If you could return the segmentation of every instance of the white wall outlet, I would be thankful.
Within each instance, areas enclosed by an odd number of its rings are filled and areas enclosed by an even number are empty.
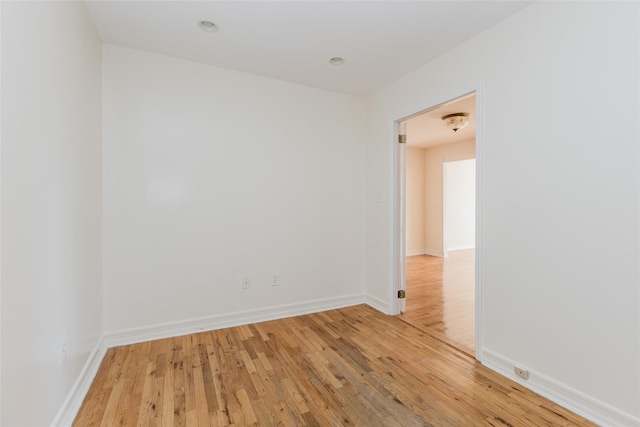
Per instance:
[[[244,277],[242,280],[242,289],[250,289],[251,287],[251,282],[250,277]]]
[[[272,286],[279,286],[280,284],[280,277],[279,273],[274,273],[272,276]]]
[[[526,380],[529,379],[529,372],[527,369],[518,367],[517,366],[513,368],[516,375]]]

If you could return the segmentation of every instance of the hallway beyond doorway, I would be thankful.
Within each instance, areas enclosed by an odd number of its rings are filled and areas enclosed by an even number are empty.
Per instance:
[[[400,317],[407,322],[416,326],[473,357],[475,353],[475,284],[474,279],[475,249],[449,251],[449,257],[443,258],[425,255],[406,257],[406,311]]]

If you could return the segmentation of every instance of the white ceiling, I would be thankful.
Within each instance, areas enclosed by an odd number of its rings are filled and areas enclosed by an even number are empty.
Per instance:
[[[133,1],[122,0],[100,1],[85,0],[102,42],[162,54],[235,70],[359,96],[367,95],[408,73],[528,5],[532,1],[343,1],[155,1],[151,0]],[[220,28],[216,33],[203,32],[196,24],[202,20],[214,21]],[[328,59],[336,56],[344,57],[346,61],[342,66],[329,65]]]
[[[475,138],[476,126],[476,98],[474,93],[461,98],[454,100],[436,108],[406,120],[407,128],[406,132],[407,136],[407,145],[415,147],[425,148],[433,146],[466,140]],[[461,112],[470,113],[469,124],[465,127],[455,132],[448,128],[442,120],[441,117],[448,114]]]

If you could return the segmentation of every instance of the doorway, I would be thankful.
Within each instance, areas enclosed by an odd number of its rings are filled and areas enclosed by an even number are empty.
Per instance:
[[[402,318],[480,361],[481,325],[480,271],[481,245],[480,233],[481,181],[481,143],[480,132],[481,116],[479,94],[476,89],[432,106],[395,122],[398,133],[404,136],[405,144],[396,144],[395,154],[394,241],[395,290],[406,290],[406,298],[396,300],[396,314],[401,314]],[[459,112],[469,114],[469,123],[455,130],[448,128],[441,118],[446,115]],[[470,174],[473,182],[467,181]]]

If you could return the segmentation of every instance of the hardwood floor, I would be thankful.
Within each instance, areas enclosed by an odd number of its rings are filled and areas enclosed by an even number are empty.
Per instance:
[[[450,251],[448,258],[443,258],[425,255],[406,257],[406,311],[400,317],[406,321],[428,332],[473,357],[475,345],[475,259],[475,250]]]
[[[460,426],[593,426],[584,419],[492,372],[473,360],[396,317],[386,316],[367,306],[361,305],[326,312],[113,348],[109,349],[93,384],[75,421],[74,426],[148,426]]]

